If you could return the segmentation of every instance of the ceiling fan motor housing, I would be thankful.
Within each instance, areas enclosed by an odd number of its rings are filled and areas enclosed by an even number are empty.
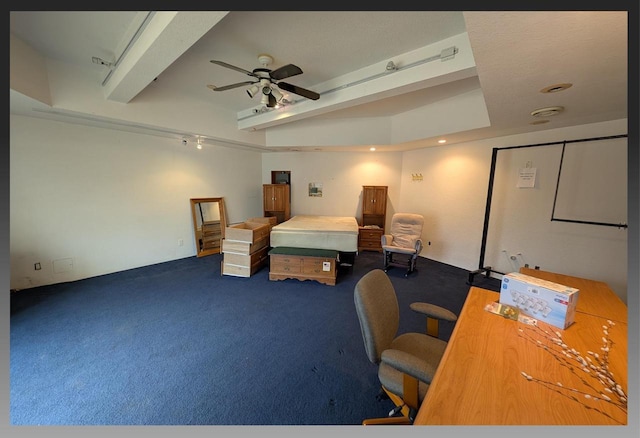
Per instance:
[[[258,56],[258,60],[261,65],[266,66],[270,65],[273,61],[273,58],[269,55],[265,54],[261,54]]]

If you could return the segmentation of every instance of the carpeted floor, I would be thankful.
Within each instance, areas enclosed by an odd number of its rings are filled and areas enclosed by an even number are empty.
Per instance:
[[[354,284],[369,270],[382,267],[382,254],[365,251],[357,256],[352,268],[341,268],[335,287],[299,280],[269,281],[267,266],[248,279],[220,275],[221,254],[202,258],[193,257],[88,279],[15,292],[11,298],[10,339],[10,423],[14,425],[358,425],[365,418],[385,416],[392,406],[390,400],[376,401],[379,388],[377,368],[366,359],[353,299]],[[400,267],[388,271],[397,293],[401,312],[401,331],[424,331],[424,318],[408,309],[412,301],[428,301],[459,313],[468,290],[468,271],[422,258],[418,259],[417,270],[406,279]],[[500,281],[478,276],[475,285],[499,291]],[[447,340],[454,326],[444,326],[440,334]]]

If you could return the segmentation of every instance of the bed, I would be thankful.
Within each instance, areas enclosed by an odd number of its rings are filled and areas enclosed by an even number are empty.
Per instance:
[[[269,252],[270,262],[269,280],[297,279],[301,281],[308,280],[313,280],[329,285],[336,285],[337,266],[352,267],[357,252],[359,225],[354,217],[319,216],[315,215],[297,215],[286,221],[272,227],[270,235],[270,245],[273,249]]]
[[[297,215],[288,220],[272,227],[270,238],[270,245],[275,248],[280,247],[306,248],[328,250],[333,250],[345,253],[357,253],[359,225],[355,217],[345,217],[310,215]]]

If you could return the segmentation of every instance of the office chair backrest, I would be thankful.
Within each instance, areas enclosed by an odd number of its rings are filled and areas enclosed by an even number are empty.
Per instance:
[[[395,213],[392,218],[390,233],[393,237],[392,246],[397,246],[405,248],[414,248],[416,240],[420,239],[422,231],[424,220],[423,216],[419,214],[407,213]]]
[[[389,348],[399,329],[399,308],[396,293],[388,276],[381,269],[375,269],[364,275],[357,283],[354,290],[354,299],[367,355],[370,361],[375,364],[380,363],[382,351]]]

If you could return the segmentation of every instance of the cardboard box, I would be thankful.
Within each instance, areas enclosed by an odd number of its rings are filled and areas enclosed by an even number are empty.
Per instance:
[[[225,227],[225,240],[245,242],[253,244],[262,239],[270,236],[270,230],[271,226],[267,223],[249,222],[235,224]]]
[[[579,293],[578,289],[519,273],[515,272],[503,275],[499,302],[511,306],[517,307],[523,313],[540,321],[545,322],[561,329],[567,328],[574,322],[575,314]]]

